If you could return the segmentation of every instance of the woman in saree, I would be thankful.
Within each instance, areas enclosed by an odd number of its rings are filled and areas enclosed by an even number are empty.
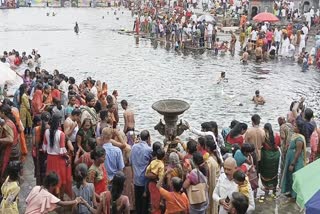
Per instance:
[[[83,122],[80,129],[79,129],[77,133],[76,140],[78,148],[80,148],[84,151],[89,151],[88,144],[90,138],[95,138],[95,131],[93,128],[92,122],[91,119],[87,118],[86,117]]]
[[[26,134],[30,134],[31,132],[32,124],[31,109],[28,95],[27,95],[25,90],[23,89],[25,88],[20,88],[20,115],[21,121],[23,125],[24,129],[25,127],[25,132]]]
[[[306,148],[306,141],[304,136],[305,130],[305,126],[303,121],[297,120],[295,125],[294,128],[294,134],[292,135],[290,143],[287,152],[285,161],[285,165],[282,179],[281,184],[281,193],[286,193],[289,197],[296,198],[296,193],[294,192],[292,188],[293,180],[292,175],[293,177],[293,173],[299,170],[304,167],[307,163]]]
[[[169,155],[168,161],[168,165],[166,168],[168,172],[165,177],[164,182],[166,189],[170,191],[173,191],[172,183],[170,182],[172,177],[178,177],[182,179],[184,179],[184,175],[182,167],[180,163],[179,155],[175,152],[171,152]]]
[[[47,106],[48,106],[52,105],[53,101],[53,99],[51,93],[51,87],[50,85],[46,85],[44,86],[43,95],[43,103]]]
[[[36,87],[31,104],[32,104],[32,108],[33,116],[41,114],[45,107],[43,101],[42,84],[38,84]]]
[[[273,195],[277,194],[276,193],[276,188],[278,184],[278,171],[280,156],[280,152],[278,147],[275,142],[275,137],[270,123],[266,123],[264,127],[265,135],[265,140],[262,146],[261,153],[260,170],[261,168],[260,174],[262,183],[265,189],[266,194],[271,190],[273,191]]]
[[[18,136],[18,132],[15,124],[16,122],[9,105],[4,104],[0,106],[0,117],[4,120],[0,121],[0,177],[0,185],[2,184],[4,180],[7,176],[7,167],[10,161],[12,161],[19,160],[20,152],[19,153]]]
[[[213,195],[213,192],[216,186],[217,181],[220,175],[220,168],[222,164],[218,156],[216,149],[216,145],[212,136],[208,135],[207,137],[206,135],[206,146],[207,150],[209,153],[209,157],[207,161],[206,161],[208,168],[208,184],[209,188],[208,190],[209,196]],[[209,197],[209,206],[207,212],[207,213],[214,214],[218,213],[218,208],[219,204],[214,201],[212,197]]]
[[[238,123],[233,127],[229,133],[226,138],[226,141],[225,146],[229,153],[232,153],[232,145],[237,144],[241,147],[244,142],[244,138],[243,136],[245,133],[248,127],[247,124],[243,123]]]
[[[43,180],[46,174],[46,164],[45,164],[47,157],[46,153],[45,153],[42,148],[44,137],[45,130],[50,128],[49,123],[51,117],[50,113],[44,111],[41,115],[41,123],[40,125],[36,125],[33,129],[32,144],[32,155],[34,163],[34,175],[36,179],[36,185],[40,185],[39,186],[43,185]]]
[[[24,132],[24,128],[20,118],[20,114],[18,109],[17,108],[13,106],[13,101],[12,103],[9,99],[5,98],[3,102],[3,104],[6,104],[10,106],[11,108],[12,113],[17,123],[16,124],[17,129],[19,134],[20,146],[21,155],[22,161],[25,160],[26,156],[28,152],[25,135]]]

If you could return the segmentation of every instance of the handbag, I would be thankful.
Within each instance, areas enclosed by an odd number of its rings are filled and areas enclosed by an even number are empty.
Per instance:
[[[187,194],[189,199],[189,203],[192,204],[198,204],[203,203],[207,201],[207,194],[206,196],[207,188],[207,184],[205,183],[201,183],[200,181],[199,170],[197,170],[199,183],[195,185],[190,185],[188,189],[187,190]]]

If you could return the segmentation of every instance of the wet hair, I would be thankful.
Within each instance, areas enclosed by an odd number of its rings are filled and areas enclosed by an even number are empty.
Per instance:
[[[198,152],[194,152],[193,154],[193,158],[192,156],[194,164],[199,167],[199,169],[203,174],[204,175],[206,176],[207,174],[207,172],[204,166],[203,165],[204,161],[203,157],[201,153],[197,151]]]
[[[54,172],[50,172],[44,179],[44,187],[47,189],[51,188],[49,187],[54,187],[59,183],[59,179],[58,175]]]
[[[147,141],[150,137],[149,131],[145,130],[143,130],[142,132],[141,130],[140,137],[142,141]]]
[[[236,120],[232,120],[230,124],[229,128],[232,129],[240,122]]]
[[[259,125],[260,123],[261,118],[260,117],[258,114],[254,114],[251,118],[251,120],[255,125]]]
[[[1,105],[0,108],[0,112],[1,112],[7,117],[15,124],[16,124],[16,120],[13,114],[12,113],[11,107],[9,105],[5,104],[3,105]]]
[[[244,143],[241,148],[241,152],[244,154],[245,153],[250,153],[254,152],[254,146],[253,148],[252,144],[248,143]]]
[[[108,103],[113,103],[113,97],[111,95],[107,95],[106,99]]]
[[[90,93],[88,93],[85,98],[86,103],[88,103],[92,101],[94,98],[95,100],[95,98],[94,94]]]
[[[53,148],[54,144],[54,140],[55,134],[59,127],[60,127],[61,115],[58,113],[56,113],[52,115],[52,117],[49,131],[50,131],[49,135],[50,147]]]
[[[209,122],[205,122],[201,124],[201,128],[206,131],[211,131],[212,128],[210,123]]]
[[[183,185],[183,180],[181,178],[177,177],[174,177],[171,179],[173,188],[175,192],[181,192]]]
[[[108,111],[104,110],[101,110],[100,112],[100,116],[101,120],[104,120],[108,118]]]
[[[10,161],[8,164],[7,169],[8,175],[10,179],[10,180],[14,181],[18,181],[20,172],[22,168],[22,165],[20,161]]]
[[[91,150],[90,156],[92,160],[96,160],[101,157],[106,155],[106,152],[104,148],[100,146],[97,146],[92,152]]]
[[[111,214],[117,214],[118,212],[117,208],[116,201],[122,194],[124,187],[124,185],[126,178],[123,172],[122,171],[118,171],[114,176],[112,182],[112,186],[111,193],[112,203]]]
[[[240,123],[236,124],[230,132],[229,134],[231,138],[234,138],[240,134],[242,134],[240,133],[244,130],[247,130],[248,127],[247,124],[243,123]]]
[[[289,110],[292,111],[294,104],[298,102],[297,101],[293,101],[290,105],[290,106]]]
[[[209,123],[211,127],[211,129],[213,132],[216,138],[218,138],[218,126],[216,122],[214,121],[210,121]]]
[[[88,168],[86,164],[82,163],[81,163],[76,166],[75,171],[74,179],[76,183],[76,187],[79,189],[83,183],[83,180],[86,179],[86,178],[88,174]]]
[[[198,140],[198,142],[202,148],[205,148],[206,144],[206,138],[204,137],[199,137]]]
[[[165,156],[165,152],[164,149],[161,148],[157,150],[156,156],[158,160],[162,160]]]
[[[307,121],[310,121],[313,117],[313,112],[310,108],[306,108],[304,112],[304,116]]]
[[[274,135],[271,124],[270,123],[266,123],[264,126],[264,128],[266,132],[267,134],[268,132],[268,135],[269,139],[268,139],[270,144],[273,145],[275,144],[274,137]]]
[[[197,151],[197,141],[196,141],[192,139],[190,139],[187,143],[187,150],[189,154],[192,154]]]
[[[232,194],[232,198],[231,203],[233,208],[234,206],[235,210],[236,208],[237,214],[245,214],[247,211],[249,204],[249,199],[243,194],[239,192],[233,192]]]
[[[216,143],[214,141],[213,137],[211,135],[207,135],[206,138],[206,147],[210,153],[214,154],[214,155],[216,158],[219,165],[220,167],[222,164],[222,163],[219,157],[218,156],[216,148],[217,149]]]
[[[80,116],[81,114],[81,110],[77,108],[74,108],[71,113],[72,116]]]
[[[74,77],[69,77],[69,83],[71,84],[75,84],[75,80]]]
[[[158,141],[157,141],[153,143],[152,146],[152,155],[154,158],[157,154],[157,151],[162,148],[162,144]]]
[[[128,102],[126,100],[122,100],[121,103],[121,105],[126,106],[128,106]]]
[[[239,182],[244,182],[245,180],[245,178],[246,176],[244,172],[240,170],[238,170],[234,172],[233,175],[233,179]]]

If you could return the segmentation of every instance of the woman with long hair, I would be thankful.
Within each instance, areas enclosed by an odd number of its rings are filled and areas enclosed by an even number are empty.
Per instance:
[[[4,104],[0,106],[0,118],[2,119],[0,122],[0,126],[1,126],[3,130],[0,137],[0,184],[2,184],[4,180],[7,176],[7,167],[9,163],[9,161],[19,160],[20,156],[20,154],[18,142],[18,137],[19,137],[17,128],[16,127],[16,122],[9,105]]]
[[[247,124],[243,123],[239,123],[234,126],[234,127],[229,133],[226,138],[226,142],[225,145],[229,152],[230,154],[232,151],[232,145],[237,144],[241,147],[244,142],[244,135],[248,127]]]
[[[70,161],[68,155],[65,143],[65,134],[60,130],[61,114],[53,114],[51,119],[50,128],[45,131],[44,135],[43,148],[42,146],[44,152],[47,152],[47,173],[54,172],[59,176],[59,182],[57,186],[57,192],[62,200],[65,192],[71,197],[72,193],[71,189],[72,187],[72,181]]]
[[[216,149],[216,145],[213,140],[212,136],[208,135],[207,137],[206,135],[206,146],[207,150],[209,153],[209,157],[207,161],[206,161],[208,168],[208,176],[207,174],[208,180],[208,184],[209,188],[208,192],[210,196],[212,195],[216,185],[216,183],[220,175],[220,168],[222,165],[222,163],[218,157],[218,155]],[[219,204],[214,201],[212,197],[210,197],[209,198],[209,204],[208,213],[218,213],[218,206]]]
[[[270,123],[266,123],[264,126],[265,136],[265,140],[262,146],[261,153],[260,170],[261,180],[263,185],[265,189],[266,194],[271,190],[272,190],[274,195],[276,194],[276,188],[278,184],[278,172],[280,156],[280,152],[278,147],[275,143],[275,137]]]
[[[33,128],[32,145],[32,155],[34,163],[34,175],[36,179],[36,185],[43,185],[43,180],[45,176],[46,172],[46,165],[47,155],[42,149],[45,131],[50,128],[49,123],[51,117],[50,113],[46,112],[42,112],[40,120],[41,120],[41,124],[40,125],[34,124],[37,125]]]
[[[74,178],[76,185],[73,186],[73,199],[77,198],[75,197],[80,197],[84,200],[91,206],[89,207],[96,207],[97,205],[95,193],[94,184],[92,183],[88,183],[86,180],[88,173],[88,168],[86,164],[82,163],[78,165],[77,165],[75,169],[75,173]],[[82,204],[78,204],[78,206],[74,208],[74,213],[89,214],[91,213],[89,208]]]
[[[211,121],[210,123],[212,131],[218,144],[218,145],[220,148],[225,146],[225,144],[223,136],[222,136],[220,132],[219,134],[218,127],[218,126],[216,122],[215,121]]]
[[[188,189],[190,186],[199,184],[200,183],[208,184],[207,177],[208,171],[205,165],[205,162],[203,157],[201,153],[200,152],[197,152],[193,153],[193,160],[195,167],[193,170],[189,169],[190,171],[185,180],[183,184],[183,189]],[[208,191],[207,187],[206,189],[202,191],[205,191],[206,197],[206,201],[203,202],[199,204],[191,204],[191,200],[190,203],[190,214],[205,214],[209,204]]]
[[[293,173],[304,167],[307,163],[306,142],[305,138],[305,134],[306,130],[304,121],[296,120],[296,123],[294,127],[294,133],[291,138],[291,140],[287,151],[284,170],[280,186],[281,186],[281,193],[285,193],[292,197],[292,198],[296,198],[296,194],[292,188],[293,180],[292,175],[293,177]]]

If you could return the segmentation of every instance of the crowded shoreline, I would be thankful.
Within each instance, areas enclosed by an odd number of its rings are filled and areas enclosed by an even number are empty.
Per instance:
[[[208,151],[212,147],[212,140],[209,136],[209,138],[205,140],[204,148],[201,149],[197,148],[197,150],[202,151],[203,149],[207,151],[209,154],[210,157],[214,157],[215,161],[218,161],[218,159],[214,154],[210,154],[210,151]],[[59,77],[54,79],[53,83],[48,84],[51,85],[54,91],[55,84],[58,83],[58,81],[56,81],[56,79],[60,79],[59,80],[60,83],[61,82],[63,78],[60,77],[60,75],[55,74],[56,77]],[[133,206],[133,202],[132,204],[133,199],[131,198],[130,198],[130,195],[126,193],[123,194],[129,196],[128,201],[130,202],[130,206]],[[90,78],[86,80],[88,85],[90,86],[85,86],[91,89],[92,88],[91,84],[92,85]],[[270,134],[270,127],[266,126],[265,128],[264,126],[264,132]],[[122,144],[118,145],[122,150],[122,154],[125,155],[126,149],[126,148],[123,149],[121,145]],[[85,166],[84,168],[82,164],[80,168],[80,165],[77,170],[84,171],[85,173]],[[85,203],[82,199],[78,199],[73,203]],[[122,173],[117,173],[116,176],[118,176],[117,179],[119,178],[123,180],[123,175],[120,174]],[[83,99],[81,104],[81,101],[77,101],[79,102],[78,104],[79,106],[84,104]],[[232,166],[233,162],[233,161],[230,160],[232,159],[228,159],[227,163],[231,163]],[[111,103],[115,102],[112,100],[111,102],[111,98],[109,98],[109,102],[106,103]],[[219,148],[221,144],[220,144],[214,140],[213,142],[216,142],[215,146],[219,144]],[[110,116],[108,111],[108,117],[112,118],[113,117],[111,113]],[[110,121],[109,122],[110,126],[114,126],[113,122],[112,121],[112,125]],[[200,145],[202,140],[197,139],[201,142],[198,142],[196,143]],[[202,159],[203,158],[205,161],[206,155],[203,155]],[[271,192],[275,189],[270,188],[270,192]],[[183,142],[182,145],[185,144],[187,144],[187,140],[186,142]],[[195,158],[197,158],[201,159],[198,154],[198,158],[197,155]],[[123,199],[124,197],[123,196],[121,200],[128,200],[126,199],[127,198]],[[123,127],[121,125],[120,130],[121,130],[125,127]],[[223,78],[222,80],[221,78],[220,82],[224,82]],[[262,200],[264,200],[260,197],[257,199]],[[268,99],[266,102],[266,105],[268,105]],[[250,125],[248,122],[247,126],[250,127]],[[110,111],[112,111],[111,109],[113,108],[111,105],[110,109],[111,107]],[[81,31],[81,24],[80,26],[80,33]],[[213,128],[210,124],[211,129],[213,129]],[[216,137],[211,137],[214,139],[217,137],[215,136]],[[278,128],[274,127],[272,128],[276,129]],[[155,159],[157,155],[155,155],[154,157]],[[126,162],[125,160],[125,156],[124,158],[124,162]],[[246,171],[246,169],[243,169],[243,171]],[[34,70],[35,68],[37,66],[34,66]],[[55,103],[54,105],[55,105],[59,105]],[[179,154],[179,159],[181,158]],[[221,167],[219,168],[223,171]],[[160,180],[162,179],[158,178],[160,182]],[[69,150],[70,150],[70,148],[66,149]],[[170,173],[170,170],[167,172]],[[104,101],[103,97],[102,100],[103,101]],[[132,193],[131,192],[131,196],[132,197]],[[127,202],[125,204],[129,205],[127,203]],[[110,90],[109,93],[107,94],[110,94]],[[150,188],[154,188],[154,185],[153,187]],[[33,102],[31,101],[30,101],[31,103]],[[274,118],[275,120],[277,119],[275,118]],[[60,124],[62,122],[61,120]],[[139,134],[142,135],[142,133]],[[98,141],[97,144],[99,144]],[[279,144],[278,147],[280,147]],[[183,165],[182,169],[184,167]],[[228,175],[231,176],[231,174]],[[125,178],[128,179],[128,178],[129,177]],[[59,108],[58,106],[56,107]],[[54,115],[53,113],[52,116]],[[115,118],[116,120],[116,115]],[[122,116],[117,116],[120,117]],[[109,119],[112,120],[114,119]],[[218,120],[217,122],[219,123]],[[231,152],[226,152],[229,153]],[[161,159],[160,156],[159,158]],[[108,185],[111,186],[113,185]],[[33,70],[32,68],[31,70]],[[47,91],[46,93],[48,93]],[[61,96],[60,98],[62,98]],[[131,102],[133,102],[132,100]],[[30,128],[29,126],[28,128]],[[152,128],[151,126],[150,128]],[[125,129],[124,131],[126,131]],[[137,134],[136,132],[135,134]],[[98,140],[97,138],[96,140]],[[195,140],[197,140],[196,138]],[[116,143],[115,145],[117,145]],[[173,154],[172,156],[174,156]],[[206,160],[205,162],[207,162]],[[184,168],[183,170],[185,170]],[[204,172],[203,174],[205,174]],[[53,75],[54,77],[54,74]],[[58,88],[59,90],[59,87]],[[120,92],[121,94],[121,91]],[[102,153],[102,150],[101,151]],[[179,166],[178,167],[179,169]],[[273,169],[274,171],[274,168]],[[252,185],[251,186],[252,188]],[[279,190],[278,191],[279,193]],[[211,200],[211,197],[210,198]],[[252,201],[251,202],[252,204]]]

